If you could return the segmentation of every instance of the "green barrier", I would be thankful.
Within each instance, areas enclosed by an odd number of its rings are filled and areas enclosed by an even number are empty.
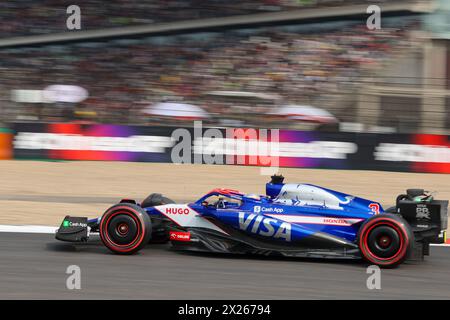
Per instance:
[[[13,130],[6,128],[0,128],[0,133],[13,133]]]

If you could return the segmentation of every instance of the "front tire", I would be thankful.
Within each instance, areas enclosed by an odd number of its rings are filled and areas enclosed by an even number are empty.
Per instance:
[[[134,204],[126,203],[120,203],[109,208],[102,216],[99,226],[99,231],[101,239],[104,245],[113,252],[119,254],[132,254],[137,252],[145,246],[150,240],[152,227],[150,218],[146,212],[140,207]]]
[[[380,214],[370,218],[360,227],[358,238],[358,245],[363,259],[372,264],[387,268],[397,266],[403,262],[411,253],[413,241],[413,233],[405,220],[397,215],[391,214]]]

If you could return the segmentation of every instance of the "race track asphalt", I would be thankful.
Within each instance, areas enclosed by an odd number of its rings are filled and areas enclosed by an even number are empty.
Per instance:
[[[289,259],[184,253],[169,250],[170,245],[152,245],[133,256],[118,256],[112,254],[98,242],[81,245],[74,245],[56,241],[51,234],[32,234],[0,233],[0,299],[350,299],[450,299],[450,247],[432,247],[430,256],[423,263],[405,264],[396,269],[381,270],[381,290],[368,290],[366,284],[367,276],[366,265],[361,262],[300,259]],[[66,286],[66,270],[69,265],[78,265],[81,269],[81,290],[68,290]]]

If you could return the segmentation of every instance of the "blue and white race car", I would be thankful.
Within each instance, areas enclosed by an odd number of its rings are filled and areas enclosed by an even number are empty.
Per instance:
[[[275,175],[266,186],[266,195],[245,194],[231,189],[214,189],[193,203],[179,204],[157,193],[151,194],[141,203],[126,198],[111,207],[101,217],[89,220],[85,217],[66,216],[56,234],[58,240],[74,242],[86,242],[93,233],[98,233],[104,245],[114,253],[123,254],[135,253],[149,243],[170,241],[175,249],[229,253],[276,255],[296,257],[335,258],[363,259],[370,263],[385,267],[397,266],[408,258],[422,260],[429,252],[429,243],[444,243],[446,238],[448,201],[436,200],[422,189],[408,189],[407,193],[397,196],[396,205],[384,211],[380,203],[309,184],[285,184],[282,176]]]

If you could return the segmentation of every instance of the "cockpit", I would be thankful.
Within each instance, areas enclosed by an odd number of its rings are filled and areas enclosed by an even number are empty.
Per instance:
[[[211,195],[211,196],[207,198],[202,201],[202,205],[205,206],[218,209],[228,209],[239,208],[242,204],[242,200],[237,199],[222,195]]]
[[[242,207],[245,203],[252,202],[259,202],[261,201],[266,202],[270,199],[268,196],[255,194],[245,194],[240,192],[236,190],[228,189],[214,189],[207,194],[203,197],[196,201],[196,203],[206,207],[220,209],[234,209]]]

